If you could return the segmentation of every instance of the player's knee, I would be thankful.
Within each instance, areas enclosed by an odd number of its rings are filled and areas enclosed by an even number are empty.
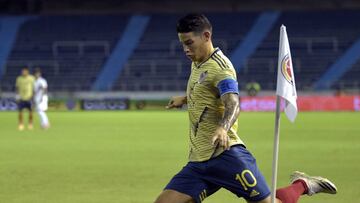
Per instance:
[[[153,202],[156,203],[162,203],[162,201],[160,197],[160,196]]]
[[[154,203],[195,203],[191,197],[187,195],[174,191],[170,190],[166,190],[162,192],[155,201]]]
[[[171,200],[171,196],[167,195],[168,194],[161,193],[157,198],[154,203],[163,203],[170,202]]]
[[[171,196],[169,193],[163,191],[157,198],[154,203],[163,203],[170,202],[172,197]]]

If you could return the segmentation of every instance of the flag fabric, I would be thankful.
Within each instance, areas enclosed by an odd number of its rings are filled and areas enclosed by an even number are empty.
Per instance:
[[[286,28],[283,24],[280,29],[279,52],[278,65],[277,82],[276,95],[281,96],[285,101],[285,108],[284,110],[286,115],[291,122],[294,122],[298,112],[296,100],[297,100],[297,95],[296,91],[295,80],[290,49],[286,29]]]

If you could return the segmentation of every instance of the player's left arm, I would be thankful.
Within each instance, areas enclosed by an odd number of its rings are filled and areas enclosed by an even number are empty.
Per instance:
[[[220,127],[224,128],[227,131],[229,131],[237,119],[239,115],[240,111],[239,102],[239,98],[238,94],[232,93],[228,93],[221,96],[221,99],[225,106],[224,115],[221,121],[220,122]]]
[[[227,133],[236,121],[240,113],[239,100],[238,94],[232,93],[227,93],[223,95],[222,94],[221,99],[224,104],[225,108],[223,117],[219,123],[219,125],[215,131],[212,140],[212,144],[215,145],[219,145],[220,147],[224,147],[225,149],[229,149],[230,147],[229,137]]]
[[[229,137],[227,133],[236,121],[239,115],[240,111],[240,104],[238,94],[238,85],[236,80],[231,78],[226,78],[218,83],[218,87],[225,110],[222,118],[219,123],[219,125],[215,131],[212,140],[212,145],[218,145],[226,149],[230,149],[230,142]]]

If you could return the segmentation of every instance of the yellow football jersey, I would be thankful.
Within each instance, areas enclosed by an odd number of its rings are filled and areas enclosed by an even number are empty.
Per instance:
[[[35,80],[33,76],[31,75],[29,75],[25,77],[23,76],[18,76],[16,80],[16,86],[18,89],[20,97],[20,99],[26,101],[31,100],[33,96],[33,92],[34,82]]]
[[[222,147],[212,146],[211,139],[223,116],[224,110],[224,105],[221,100],[219,91],[217,86],[219,82],[225,79],[233,79],[237,82],[236,73],[229,59],[222,53],[220,49],[216,48],[212,54],[207,60],[200,64],[192,63],[191,72],[187,87],[187,101],[190,124],[189,141],[190,149],[189,156],[189,160],[197,162],[204,161],[217,156],[225,150]],[[238,125],[237,120],[228,132],[228,136],[230,137],[230,145],[240,144],[244,144],[237,134]]]

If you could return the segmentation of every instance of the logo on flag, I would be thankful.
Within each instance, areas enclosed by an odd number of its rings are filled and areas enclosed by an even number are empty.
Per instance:
[[[290,59],[289,54],[288,54],[284,56],[282,60],[281,67],[281,72],[284,77],[290,84],[294,85],[293,80],[292,72],[291,71],[292,69],[291,65],[292,67],[291,57]]]

